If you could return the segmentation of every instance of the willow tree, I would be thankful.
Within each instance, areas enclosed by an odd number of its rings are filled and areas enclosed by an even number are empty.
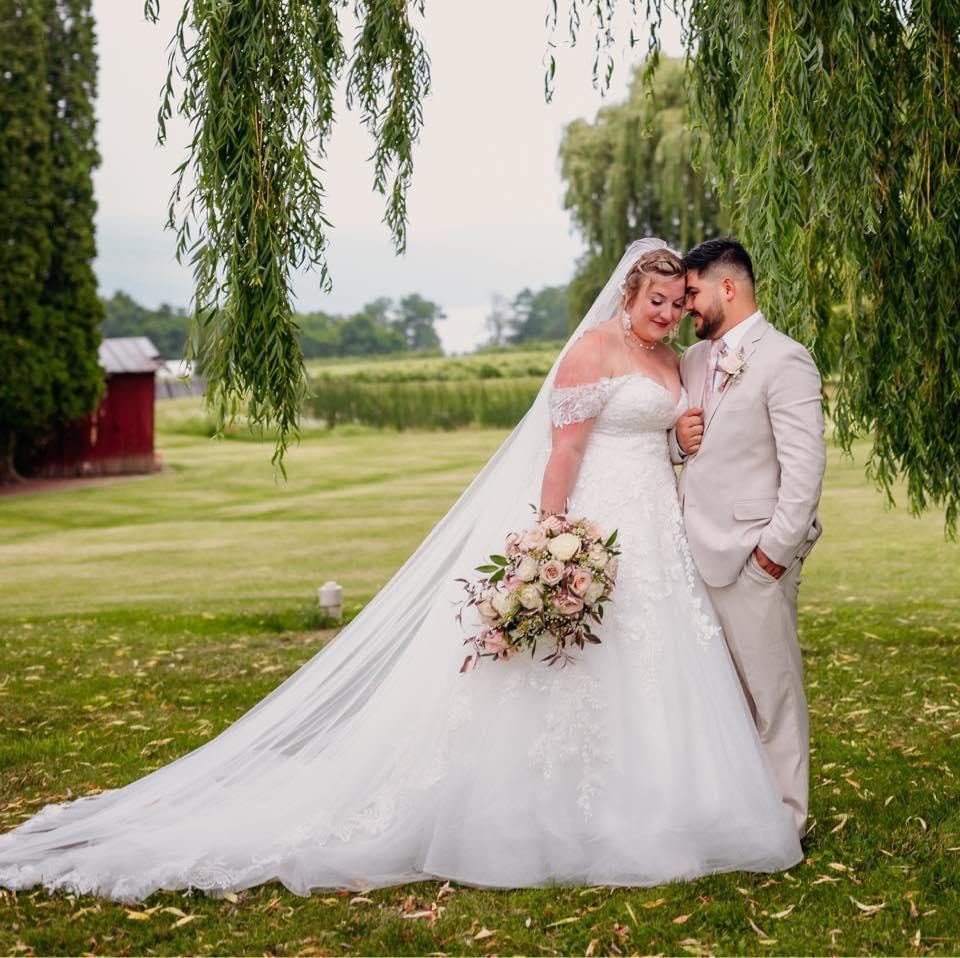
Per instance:
[[[566,127],[560,147],[561,174],[566,183],[564,204],[588,246],[570,286],[571,323],[578,321],[599,291],[632,238],[656,234],[680,249],[688,249],[699,242],[724,231],[729,226],[708,173],[694,166],[692,156],[701,148],[700,135],[692,131],[688,123],[684,61],[661,57],[658,63],[637,65],[626,101],[601,108],[593,122],[578,119]]]
[[[620,33],[618,0],[551,0],[547,13],[554,32],[596,39],[595,82],[608,83],[612,50],[644,33],[650,38],[646,54],[657,54],[659,15],[675,6],[682,15],[688,52],[692,126],[710,139],[708,162],[728,190],[733,228],[752,250],[761,279],[761,303],[780,325],[807,342],[819,357],[831,307],[846,302],[849,318],[834,412],[841,441],[848,447],[860,433],[872,436],[871,473],[888,492],[896,478],[905,477],[915,511],[932,503],[946,506],[948,528],[954,529],[960,507],[960,337],[955,336],[960,264],[960,0],[629,0],[635,23]],[[430,66],[415,23],[425,12],[419,0],[289,0],[185,0],[162,117],[177,107],[196,130],[185,166],[195,183],[172,204],[182,254],[193,255],[198,313],[215,330],[214,396],[225,409],[248,396],[252,422],[276,422],[280,456],[296,424],[304,375],[291,308],[290,275],[305,264],[316,267],[324,282],[327,233],[320,168],[333,121],[335,87],[341,81],[374,137],[373,181],[386,198],[385,221],[400,252],[405,247],[405,202]],[[349,52],[343,38],[349,15],[358,26]],[[159,0],[147,0],[147,13],[155,16]],[[547,90],[556,65],[548,60]]]

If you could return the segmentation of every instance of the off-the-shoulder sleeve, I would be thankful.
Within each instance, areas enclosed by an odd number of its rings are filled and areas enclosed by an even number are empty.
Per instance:
[[[610,395],[610,380],[605,378],[594,382],[568,387],[555,387],[550,392],[550,412],[553,425],[558,428],[594,418],[602,411]]]

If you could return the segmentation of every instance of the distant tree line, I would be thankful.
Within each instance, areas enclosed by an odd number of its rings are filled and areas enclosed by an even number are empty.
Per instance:
[[[526,287],[511,300],[495,295],[486,323],[490,345],[499,346],[549,340],[561,340],[567,338],[569,320],[568,287],[564,286],[546,286],[536,292]]]
[[[346,316],[317,312],[295,316],[300,332],[302,349],[306,358],[368,355],[441,349],[441,342],[434,324],[446,318],[441,307],[417,294],[411,294],[395,302],[388,298],[380,298],[366,305],[357,313]],[[103,303],[105,315],[101,328],[104,337],[147,336],[164,356],[172,358],[183,356],[190,326],[190,317],[186,310],[164,303],[153,310],[138,303],[127,293],[118,291]]]

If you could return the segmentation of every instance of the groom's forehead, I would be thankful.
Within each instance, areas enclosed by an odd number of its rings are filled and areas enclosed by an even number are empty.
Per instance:
[[[701,284],[701,279],[699,273],[696,269],[688,269],[686,275],[686,292],[689,294],[698,292]]]

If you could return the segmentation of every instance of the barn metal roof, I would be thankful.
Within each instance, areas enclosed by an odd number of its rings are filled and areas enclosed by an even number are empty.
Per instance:
[[[163,358],[148,337],[119,337],[103,339],[99,347],[99,363],[107,374],[135,373],[154,372],[163,365]]]

